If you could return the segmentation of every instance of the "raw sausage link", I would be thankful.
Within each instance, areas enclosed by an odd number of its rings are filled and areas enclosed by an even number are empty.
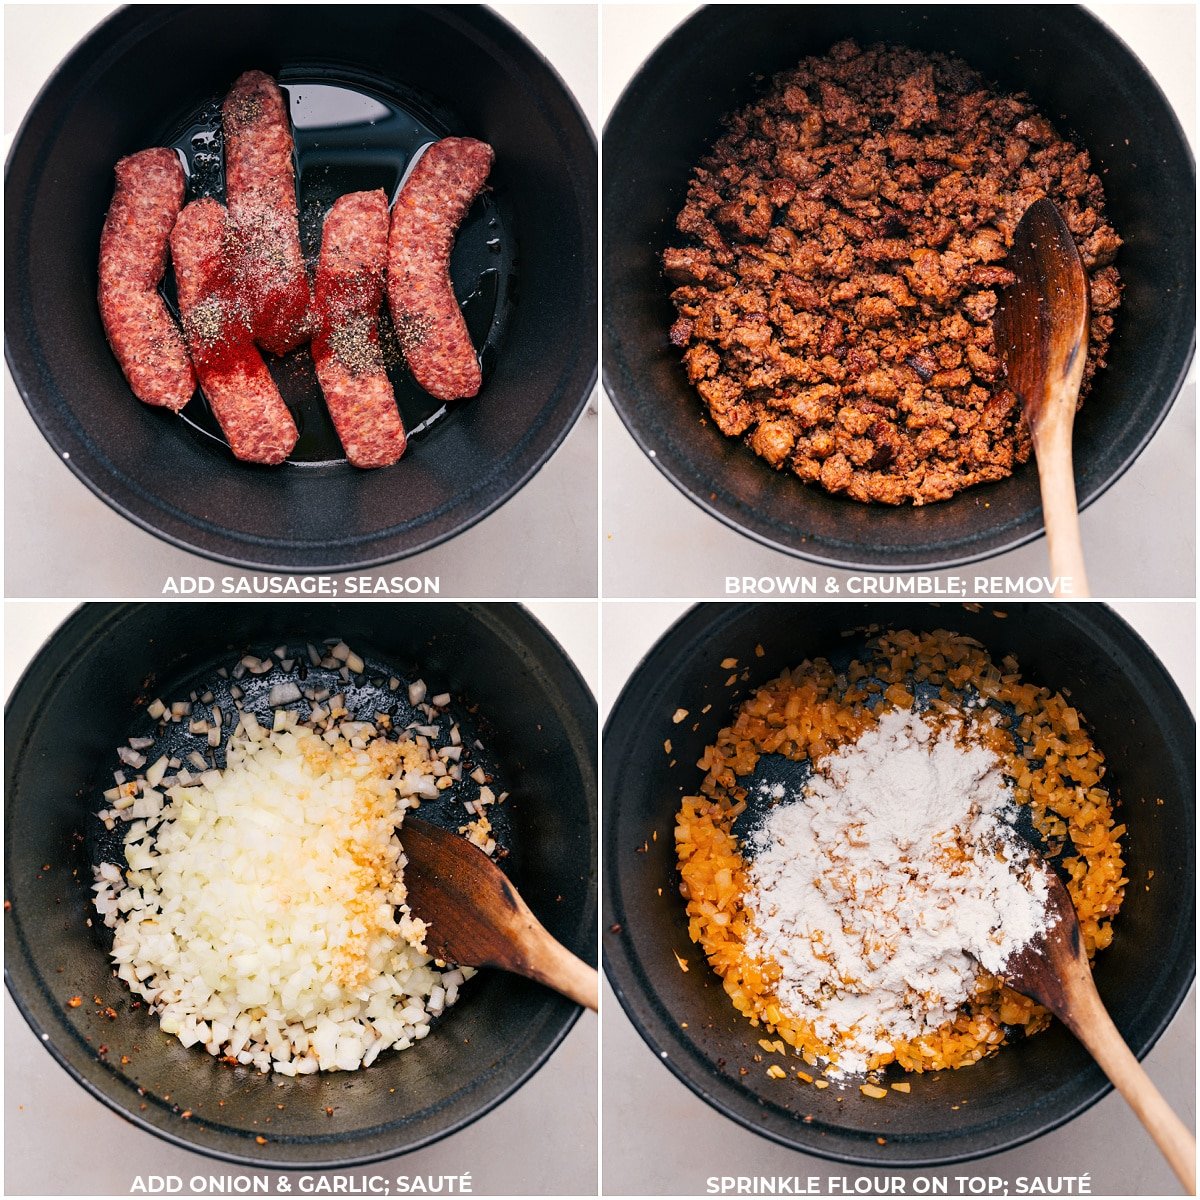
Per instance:
[[[486,180],[493,160],[493,150],[488,144],[469,138],[446,138],[431,145],[420,158],[396,200],[392,213],[387,270],[387,292],[393,321],[410,370],[418,384],[437,399],[449,400],[474,396],[482,384],[480,366],[451,283],[448,264],[457,229]]]
[[[380,351],[377,317],[383,298],[383,274],[388,244],[388,213],[386,193],[377,191],[346,194],[337,200],[325,218],[316,281],[316,324],[311,349],[317,375],[331,416],[350,463],[361,468],[383,467],[396,462],[405,451],[406,435]]]
[[[241,257],[241,280],[252,314],[255,339],[264,349],[280,355],[308,340],[309,285],[300,244],[291,126],[283,94],[271,77],[257,70],[239,76],[222,107],[227,206]]]
[[[224,207],[208,197],[188,204],[180,215],[170,239],[183,326],[200,384],[236,458],[272,466],[286,460],[298,437],[297,428],[253,340],[249,310],[239,288]]]
[[[179,412],[194,394],[196,379],[180,332],[157,290],[166,268],[169,236],[181,209],[185,184],[183,167],[171,149],[155,147],[119,160],[115,168],[116,188],[101,234],[98,297],[102,322],[111,347],[134,394],[144,402]]]

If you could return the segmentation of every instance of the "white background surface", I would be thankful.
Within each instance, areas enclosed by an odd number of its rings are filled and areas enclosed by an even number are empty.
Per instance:
[[[891,1169],[877,1173],[833,1164],[773,1144],[720,1115],[675,1078],[644,1043],[606,985],[603,1007],[604,1081],[602,1171],[606,1194],[702,1194],[709,1175],[846,1177],[897,1175],[909,1180],[917,1171]],[[1112,1094],[1064,1127],[1015,1150],[931,1174],[991,1176],[1076,1175],[1090,1172],[1092,1195],[1180,1195],[1178,1182],[1122,1098]],[[637,664],[687,606],[681,603],[628,601],[604,604],[604,654],[601,707],[605,717]],[[1119,602],[1113,605],[1155,651],[1191,706],[1195,708],[1196,652],[1193,605],[1189,602]],[[1194,1129],[1196,1088],[1195,988],[1144,1063],[1151,1077],[1188,1127]]]
[[[205,574],[238,576],[242,573],[166,544],[123,518],[93,494],[57,458],[33,422],[5,368],[5,594],[10,597],[87,596],[159,596],[166,576]],[[595,397],[548,463],[509,502],[468,531],[431,550],[404,560],[399,571],[394,564],[359,573],[379,577],[441,575],[441,596],[593,596],[596,588],[597,467]],[[5,5],[5,132],[7,145],[39,88],[68,51],[113,8],[109,5]],[[495,5],[554,65],[595,127],[597,118],[596,7],[591,4]]]
[[[725,526],[692,503],[650,463],[605,398],[601,422],[603,453],[603,586],[605,596],[723,597],[725,575],[815,575],[823,592],[825,578],[839,581],[843,594],[847,572],[827,569],[761,545]],[[1082,540],[1094,596],[1194,596],[1195,569],[1196,390],[1194,369],[1156,436],[1125,475],[1081,515]],[[1089,5],[1142,59],[1173,105],[1193,145],[1195,138],[1195,7],[1191,5]],[[693,10],[692,4],[605,6],[602,22],[602,110],[606,120],[625,85],[656,45]],[[937,574],[1036,576],[1048,573],[1044,538],[966,569]]]
[[[40,1045],[6,992],[4,1004],[4,1195],[125,1195],[135,1174],[258,1174],[277,1179],[282,1173],[246,1171],[173,1146],[132,1126],[79,1087]],[[462,1132],[409,1155],[344,1173],[350,1177],[472,1173],[475,1193],[497,1195],[562,1195],[595,1193],[597,1154],[597,1018],[585,1011],[558,1049],[538,1073],[503,1104]],[[74,607],[71,603],[8,602],[5,606],[5,695],[10,692],[26,664]],[[595,603],[541,601],[527,606],[564,648],[594,692],[598,683],[596,609]]]

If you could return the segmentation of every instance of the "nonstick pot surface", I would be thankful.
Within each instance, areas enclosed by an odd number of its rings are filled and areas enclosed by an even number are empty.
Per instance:
[[[594,385],[596,154],[591,129],[554,69],[505,22],[481,6],[185,6],[126,7],[100,25],[57,69],[28,115],[8,160],[6,184],[6,349],[13,376],[40,430],[67,465],[106,502],[142,527],[185,549],[250,569],[339,570],[375,565],[424,550],[471,526],[514,494],[551,455],[573,425]],[[394,371],[399,403],[414,436],[402,462],[384,470],[358,471],[343,461],[303,349],[274,364],[276,376],[303,429],[294,462],[274,469],[234,461],[199,398],[178,418],[135,401],[107,344],[96,305],[98,245],[118,158],[153,144],[177,145],[189,156],[193,193],[220,191],[220,168],[211,161],[215,107],[238,75],[253,67],[275,74],[294,98],[302,226],[311,251],[324,210],[344,190],[396,186],[411,153],[437,134],[467,134],[492,143],[497,159],[487,192],[467,215],[451,268],[486,375],[480,395],[445,409],[416,388],[401,367]]]
[[[150,725],[143,708],[152,698],[181,699],[248,651],[260,657],[279,645],[343,638],[368,661],[367,676],[347,693],[352,705],[403,705],[404,697],[377,683],[385,671],[450,692],[465,734],[478,735],[500,785],[510,791],[497,837],[511,850],[504,867],[549,932],[581,956],[594,962],[596,808],[595,701],[559,647],[526,612],[514,605],[303,604],[89,605],[76,612],[45,646],[13,694],[6,716],[6,979],[15,1001],[56,1059],[91,1093],[144,1129],[196,1151],[252,1166],[335,1167],[376,1160],[415,1149],[463,1127],[510,1095],[548,1058],[578,1016],[574,1004],[528,981],[490,970],[475,978],[422,1042],[406,1051],[385,1053],[370,1069],[284,1079],[222,1064],[164,1034],[109,970],[106,933],[97,919],[89,929],[91,862],[114,847],[101,844],[92,816],[111,780],[115,748]],[[439,800],[421,814],[452,821],[451,807]],[[73,1010],[65,1001],[76,994],[86,1002]]]
[[[1109,764],[1108,782],[1122,802],[1117,818],[1129,826],[1124,847],[1130,886],[1114,928],[1114,943],[1096,959],[1095,981],[1119,1029],[1139,1058],[1147,1053],[1181,1004],[1194,974],[1195,907],[1194,720],[1177,688],[1148,647],[1111,611],[1100,605],[1018,604],[1005,607],[1006,617],[949,605],[828,603],[824,604],[701,605],[691,610],[657,642],[625,686],[605,730],[603,942],[606,972],[625,1010],[651,1049],[692,1091],[728,1117],[782,1144],[825,1158],[868,1166],[928,1166],[982,1157],[1022,1143],[1067,1122],[1106,1094],[1110,1085],[1082,1048],[1060,1025],[1002,1048],[995,1057],[959,1070],[912,1076],[889,1067],[888,1080],[908,1079],[913,1091],[876,1102],[852,1087],[821,1090],[766,1078],[765,1064],[752,1062],[761,1032],[738,1013],[689,935],[675,864],[673,830],[680,796],[696,793],[704,774],[694,765],[739,704],[758,686],[809,657],[846,655],[863,645],[865,627],[954,631],[978,639],[996,659],[1013,653],[1026,681],[1069,691]],[[725,658],[738,659],[738,680],[730,687]],[[678,725],[671,718],[680,707],[691,714]]]
[[[721,118],[753,99],[771,75],[850,36],[865,44],[880,40],[956,54],[1008,91],[1025,90],[1061,130],[1081,138],[1103,178],[1112,222],[1126,241],[1116,261],[1126,287],[1107,363],[1075,424],[1075,467],[1081,507],[1095,500],[1125,471],[1158,428],[1182,384],[1194,347],[1194,168],[1189,148],[1166,98],[1132,52],[1100,22],[1077,6],[715,5],[699,10],[658,47],[624,92],[604,132],[604,377],[606,390],[633,437],[672,483],[707,512],[759,542],[825,565],[895,570],[929,569],[966,563],[1017,547],[1043,531],[1035,464],[1030,463],[1009,479],[921,508],[862,505],[804,485],[789,472],[778,473],[709,422],[666,335],[674,315],[659,259],[663,248],[678,241],[673,221],[684,203],[689,174],[721,132]]]

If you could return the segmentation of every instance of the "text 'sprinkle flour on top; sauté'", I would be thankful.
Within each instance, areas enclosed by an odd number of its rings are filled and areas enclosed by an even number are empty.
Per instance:
[[[747,907],[753,915],[746,950],[752,957],[779,965],[776,1001],[795,1018],[812,1022],[816,1037],[838,1051],[831,1075],[862,1073],[897,1040],[916,1038],[949,1021],[974,992],[980,968],[1000,974],[1007,959],[1046,928],[1046,880],[1009,822],[1016,808],[999,760],[989,748],[964,743],[958,724],[935,730],[915,711],[893,710],[857,739],[820,759],[803,793],[775,806],[749,840]]]

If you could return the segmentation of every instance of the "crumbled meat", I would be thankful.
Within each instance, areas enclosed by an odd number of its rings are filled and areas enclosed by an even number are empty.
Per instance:
[[[663,265],[678,315],[669,338],[682,351],[687,373],[723,433],[741,437],[772,466],[859,501],[924,504],[1006,476],[1032,452],[1017,398],[1005,385],[991,326],[1000,293],[1014,278],[1004,264],[1016,225],[1030,203],[1045,194],[1056,203],[1077,242],[1090,279],[1092,318],[1084,391],[1104,361],[1123,287],[1113,261],[1122,241],[1106,220],[1104,190],[1085,150],[1064,140],[1025,95],[1000,95],[960,60],[938,53],[846,41],[774,79],[763,99],[726,119],[727,130],[694,173],[677,227],[687,242],[664,252]]]
[[[761,422],[750,436],[750,442],[755,451],[777,469],[785,463],[792,450],[795,440],[795,434],[787,422],[779,420]]]

